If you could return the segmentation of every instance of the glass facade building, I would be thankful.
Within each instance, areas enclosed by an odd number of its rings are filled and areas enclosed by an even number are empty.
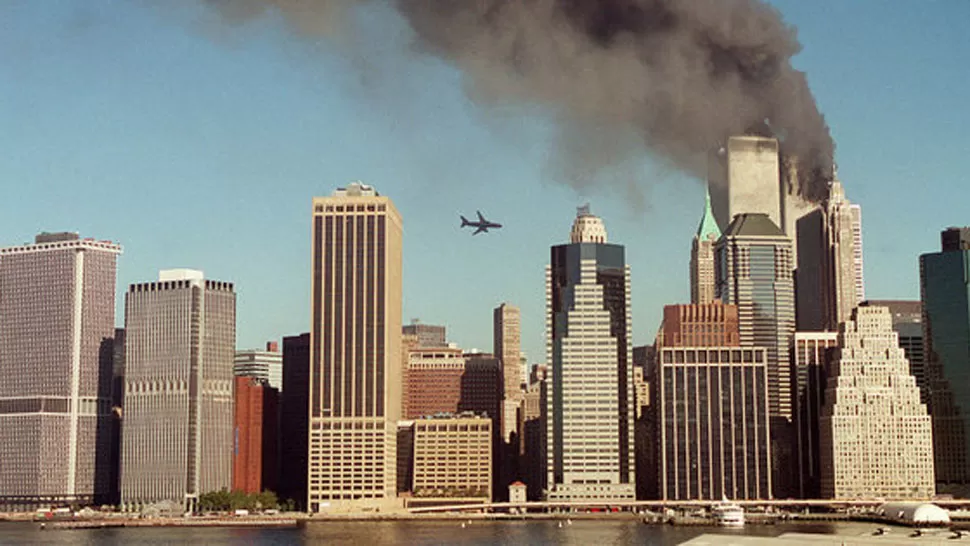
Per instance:
[[[926,386],[933,425],[934,455],[938,487],[970,485],[970,467],[968,463],[970,414],[970,235],[967,228],[951,228],[942,233],[942,251],[920,255],[920,271]]]
[[[766,348],[768,382],[767,387],[772,436],[773,495],[780,497],[788,496],[794,488],[792,410],[792,378],[789,352],[795,328],[794,284],[792,242],[766,214],[754,213],[736,215],[715,248],[715,261],[718,297],[725,303],[737,305],[739,312],[740,345]]]

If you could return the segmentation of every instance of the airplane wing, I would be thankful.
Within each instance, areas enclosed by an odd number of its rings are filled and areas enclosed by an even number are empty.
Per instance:
[[[476,235],[480,233],[487,232],[488,228],[488,227],[484,225],[480,225],[473,233],[473,235]]]
[[[486,220],[480,211],[476,211],[478,216],[479,222],[484,224],[488,222]]]

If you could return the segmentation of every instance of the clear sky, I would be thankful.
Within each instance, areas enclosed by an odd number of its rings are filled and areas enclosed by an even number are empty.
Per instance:
[[[240,26],[221,26],[204,5],[188,0],[0,0],[0,246],[24,243],[40,230],[67,230],[124,244],[119,267],[119,324],[123,323],[123,290],[130,283],[155,279],[159,268],[201,268],[211,278],[236,282],[238,293],[238,346],[249,347],[308,330],[310,199],[359,178],[395,200],[405,222],[404,317],[449,326],[449,338],[465,348],[491,349],[491,309],[504,300],[522,306],[523,347],[532,363],[544,361],[544,269],[551,245],[566,242],[576,207],[588,201],[605,222],[612,242],[625,244],[631,269],[634,344],[652,343],[663,304],[687,302],[689,246],[703,206],[703,184],[645,159],[633,173],[646,204],[634,206],[608,182],[582,196],[552,179],[545,166],[553,135],[548,120],[526,107],[502,114],[479,108],[465,97],[457,70],[430,58],[402,61],[402,23],[384,8],[364,15],[365,23],[387,38],[367,44],[364,56],[349,58],[329,42],[294,35],[278,18],[268,17]],[[919,298],[917,254],[938,249],[938,231],[945,226],[970,224],[970,38],[966,33],[970,3],[964,0],[910,2],[777,0],[773,2],[798,32],[803,49],[794,62],[807,76],[836,140],[839,173],[850,199],[863,205],[867,296],[871,298]],[[475,238],[458,229],[458,213],[473,214],[478,208],[506,229]]]

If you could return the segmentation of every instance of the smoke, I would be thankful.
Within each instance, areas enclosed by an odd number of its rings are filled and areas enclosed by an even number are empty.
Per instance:
[[[590,174],[650,151],[688,173],[704,177],[708,153],[724,145],[729,136],[765,129],[780,140],[784,155],[798,164],[799,179],[794,189],[813,202],[824,198],[832,169],[834,144],[803,73],[792,68],[791,59],[800,49],[795,29],[785,24],[776,10],[759,0],[393,0],[397,9],[414,30],[417,49],[452,62],[465,75],[470,97],[483,105],[539,104],[558,119],[560,172],[580,188],[591,179]],[[300,31],[318,35],[349,26],[347,18],[354,7],[370,0],[206,0],[231,18],[248,18],[265,11],[278,11]]]

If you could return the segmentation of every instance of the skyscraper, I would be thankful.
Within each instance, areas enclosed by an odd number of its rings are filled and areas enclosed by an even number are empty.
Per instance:
[[[741,347],[737,306],[716,301],[708,304],[671,305],[664,306],[664,320],[656,338],[657,362],[651,380],[656,386],[656,401],[646,413],[654,444],[650,454],[657,463],[650,469],[660,480],[648,475],[645,490],[657,489],[659,498],[672,500],[733,498],[750,499],[766,499],[772,496],[770,428],[767,400],[767,361],[765,348]]]
[[[664,500],[719,499],[769,499],[772,495],[770,424],[768,411],[766,351],[762,348],[676,347],[658,347],[658,425],[660,440],[659,458],[660,498]]]
[[[122,247],[111,242],[82,239],[72,233],[46,234],[37,235],[35,243],[0,249],[0,505],[30,509],[31,505],[65,502],[102,502],[110,487],[112,354],[114,329],[116,263]]]
[[[794,458],[797,462],[798,477],[796,486],[792,488],[792,493],[799,498],[820,499],[819,421],[824,402],[824,398],[832,351],[838,344],[838,332],[795,332],[792,354],[794,420],[793,424],[796,437]]]
[[[200,270],[161,270],[158,281],[130,285],[126,297],[126,386],[121,476],[122,504],[131,511],[164,500],[182,504],[188,509],[196,505],[199,495],[231,486],[233,441],[233,360],[235,351],[236,297],[232,283],[206,279]]]
[[[779,143],[775,138],[751,135],[729,137],[726,145],[711,156],[708,163],[708,187],[712,200],[713,214],[721,231],[725,231],[736,215],[750,213],[764,214],[777,226],[783,226],[783,216],[780,168]]]
[[[764,347],[767,353],[768,393],[769,415],[771,419],[772,448],[773,494],[778,497],[786,497],[794,486],[792,468],[794,463],[792,451],[794,440],[792,428],[791,371],[789,354],[795,323],[792,242],[766,214],[741,214],[735,217],[717,244],[715,251],[718,296],[723,302],[738,305],[741,346]]]
[[[401,307],[402,303],[402,218],[389,198],[380,195],[373,187],[356,182],[335,191],[332,196],[313,198],[310,387],[310,420],[308,506],[313,513],[328,509],[379,507],[395,499],[397,422],[401,417],[402,395]]]
[[[858,307],[839,332],[839,345],[828,376],[824,405],[820,419],[821,475],[821,490],[823,498],[854,499],[875,497],[929,499],[934,495],[933,443],[930,418],[925,405],[920,402],[919,392],[892,326],[892,319],[887,309],[880,307]]]
[[[493,338],[494,354],[501,359],[503,374],[503,406],[502,413],[501,434],[504,441],[509,441],[511,433],[519,433],[517,416],[522,402],[522,385],[520,311],[518,307],[507,303],[503,303],[493,310]]]
[[[267,342],[265,350],[251,349],[236,351],[234,362],[234,375],[261,379],[268,383],[270,387],[278,390],[282,390],[282,355],[279,351],[279,346],[277,342]]]
[[[233,476],[232,489],[249,493],[258,493],[265,490],[276,491],[277,484],[278,412],[279,391],[268,384],[267,380],[246,376],[237,375],[235,379],[234,400]]]
[[[769,387],[769,407],[771,415],[791,419],[791,391],[788,349],[794,333],[795,313],[791,241],[766,214],[739,214],[731,223],[716,246],[717,288],[719,297],[723,302],[736,305],[739,313],[739,330],[742,345],[765,347],[767,351]]]
[[[573,225],[570,243],[551,247],[551,265],[546,269],[547,327],[547,360],[550,364],[549,392],[545,414],[547,440],[546,479],[546,497],[552,500],[608,499],[634,499],[635,493],[633,380],[631,359],[630,270],[625,263],[624,246],[607,243],[607,232],[601,220],[582,206]]]
[[[714,245],[721,236],[721,232],[713,215],[711,204],[710,192],[705,193],[705,210],[692,243],[690,268],[691,290],[691,303],[697,304],[704,303],[709,303],[715,300],[715,286]]]
[[[841,323],[849,319],[852,311],[862,300],[858,292],[861,285],[861,249],[857,249],[857,240],[861,246],[861,229],[858,220],[862,210],[852,206],[845,198],[841,183],[835,179],[830,185],[828,198],[813,211],[799,220],[797,224],[798,265],[797,300],[797,326],[799,331],[837,331]]]
[[[300,335],[283,337],[283,390],[280,395],[280,455],[278,495],[281,500],[291,500],[299,510],[306,510],[308,465],[309,406],[310,344],[310,333],[305,333]]]
[[[941,233],[942,251],[920,255],[921,298],[923,307],[923,335],[926,363],[925,371],[930,412],[932,416],[935,464],[938,489],[946,491],[952,486],[964,486],[970,483],[970,429],[970,328],[970,277],[966,274],[970,267],[970,228],[949,228]]]

